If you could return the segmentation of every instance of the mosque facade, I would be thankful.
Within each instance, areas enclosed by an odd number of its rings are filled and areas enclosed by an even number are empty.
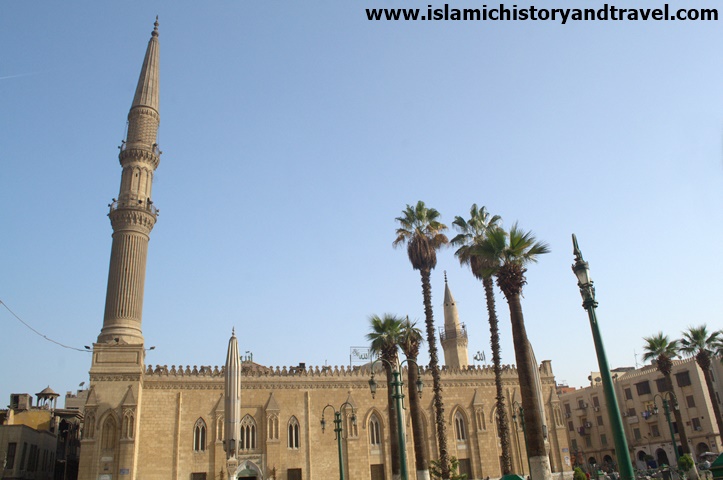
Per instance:
[[[263,479],[286,480],[338,478],[340,465],[333,424],[335,410],[340,412],[344,475],[351,480],[392,479],[386,394],[371,395],[368,382],[372,371],[367,367],[266,367],[240,357],[235,333],[230,337],[224,366],[145,365],[145,346],[141,326],[148,241],[158,213],[150,195],[154,173],[161,160],[156,137],[160,120],[159,97],[159,38],[157,21],[149,42],[128,119],[127,136],[120,147],[121,181],[118,197],[112,200],[109,213],[113,235],[104,320],[97,341],[93,344],[89,391],[85,405],[78,478],[98,480],[160,480]],[[442,374],[449,452],[460,460],[460,470],[473,480],[501,476],[501,450],[495,419],[495,385],[492,367],[468,366],[467,333],[460,321],[450,288],[445,283],[444,328],[440,337],[446,362]],[[550,361],[543,361],[538,368],[543,400],[550,462],[554,473],[571,470],[566,430]],[[438,458],[431,386],[422,393],[427,457]],[[529,475],[522,425],[511,423],[513,470]],[[513,366],[505,366],[502,377],[508,407],[521,400],[517,372]],[[405,416],[408,468],[414,478],[414,449],[410,418]],[[422,371],[423,383],[432,386],[431,372]],[[326,432],[321,427],[322,417],[326,420]]]

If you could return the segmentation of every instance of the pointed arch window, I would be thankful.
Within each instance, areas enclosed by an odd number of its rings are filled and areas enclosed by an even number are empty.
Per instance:
[[[193,448],[194,452],[204,452],[206,449],[206,443],[207,427],[205,421],[200,417],[196,422],[194,426],[193,435]]]
[[[122,438],[132,439],[134,435],[134,416],[132,411],[126,411],[123,416],[122,431]]]
[[[101,438],[101,446],[102,450],[113,450],[116,446],[116,442],[118,434],[118,430],[117,425],[115,418],[110,414],[103,423]]]
[[[299,423],[296,417],[292,416],[288,423],[288,448],[293,449],[299,449]]]
[[[216,441],[223,441],[223,437],[224,419],[223,415],[218,415],[216,419]]]
[[[83,439],[93,439],[95,432],[95,414],[94,410],[90,409],[86,409],[84,422]]]
[[[279,439],[279,419],[278,414],[274,413],[270,413],[272,414],[268,414],[267,421],[267,434],[269,440],[275,441]]]
[[[248,414],[241,420],[240,431],[240,442],[239,449],[248,451],[256,449],[256,433],[257,429],[255,420]]]
[[[375,413],[370,418],[369,423],[370,441],[370,445],[379,447],[381,444],[381,427],[380,422]]]
[[[465,419],[461,412],[459,410],[454,414],[455,436],[457,442],[465,442],[467,439],[467,429]]]

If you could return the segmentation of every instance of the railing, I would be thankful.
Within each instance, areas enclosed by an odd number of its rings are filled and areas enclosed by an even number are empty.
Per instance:
[[[467,339],[467,333],[465,324],[461,324],[459,329],[448,329],[440,328],[440,341],[444,341],[448,339],[463,338]]]
[[[160,149],[157,143],[152,144],[152,151],[154,155],[159,156],[163,153]],[[128,145],[124,139],[119,147],[118,145],[118,147],[121,152],[125,151],[128,147]]]
[[[141,200],[125,202],[121,202],[115,199],[114,198],[112,203],[108,205],[111,213],[116,210],[123,208],[128,208],[138,210],[142,210],[146,211],[155,216],[158,216],[159,210],[153,204],[153,203],[149,198],[145,202]]]

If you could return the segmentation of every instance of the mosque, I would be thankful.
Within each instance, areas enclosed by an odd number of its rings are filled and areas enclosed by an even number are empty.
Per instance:
[[[112,201],[109,214],[113,235],[104,318],[97,340],[93,345],[89,392],[85,406],[79,469],[80,479],[116,480],[199,480],[224,479],[325,480],[339,477],[339,459],[334,432],[320,428],[325,405],[348,406],[340,411],[342,427],[342,457],[345,477],[354,480],[391,480],[389,424],[385,395],[371,396],[369,388],[370,369],[361,367],[266,367],[240,357],[235,334],[230,337],[224,366],[154,366],[145,364],[146,349],[141,327],[148,242],[158,214],[151,196],[152,179],[161,159],[156,137],[160,120],[159,97],[159,37],[157,20],[147,48],[128,119],[127,135],[120,148],[121,179],[118,197]],[[460,321],[449,286],[445,283],[443,345],[445,365],[442,374],[449,454],[459,459],[460,470],[473,480],[501,476],[501,450],[495,420],[495,386],[492,368],[468,366],[467,331]],[[539,367],[549,456],[553,473],[571,470],[567,436],[550,361],[543,361]],[[422,396],[428,458],[438,458],[431,387]],[[511,422],[511,441],[514,471],[528,475],[523,426]],[[504,367],[503,380],[508,406],[520,401],[518,378],[514,366]],[[411,423],[408,415],[405,419],[408,471],[415,472]],[[432,385],[430,372],[421,375],[426,385]],[[333,416],[327,409],[326,420],[329,425]]]

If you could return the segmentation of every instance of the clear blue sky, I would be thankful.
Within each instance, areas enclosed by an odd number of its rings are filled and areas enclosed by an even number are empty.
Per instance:
[[[151,364],[221,365],[228,338],[235,325],[241,348],[265,365],[347,365],[350,346],[364,345],[368,315],[392,312],[424,321],[420,281],[402,249],[393,250],[395,219],[406,205],[421,200],[440,211],[448,224],[476,203],[537,233],[553,250],[530,268],[522,307],[538,360],[551,359],[558,380],[580,387],[597,367],[590,330],[572,271],[571,233],[575,232],[596,282],[601,326],[611,366],[633,366],[643,338],[661,330],[674,337],[692,323],[722,328],[721,270],[723,152],[723,31],[719,22],[602,22],[561,25],[553,22],[368,22],[364,7],[427,7],[422,1],[283,1],[1,2],[0,16],[0,299],[32,326],[54,340],[81,348],[94,342],[102,325],[111,236],[107,204],[117,195],[121,173],[117,153],[154,17],[160,15],[161,69],[161,122],[159,143],[164,153],[155,180],[153,200],[162,211],[150,241],[143,326]],[[0,406],[12,392],[36,393],[49,385],[61,394],[88,380],[89,355],[58,347],[29,331],[0,306]],[[444,269],[468,329],[470,357],[480,349],[491,355],[482,286],[445,250],[433,275],[433,301],[440,326]],[[504,363],[514,363],[506,302],[498,296]],[[602,6],[577,0],[547,7]],[[703,7],[703,2],[678,2],[673,7]],[[618,6],[659,6],[626,0]]]

